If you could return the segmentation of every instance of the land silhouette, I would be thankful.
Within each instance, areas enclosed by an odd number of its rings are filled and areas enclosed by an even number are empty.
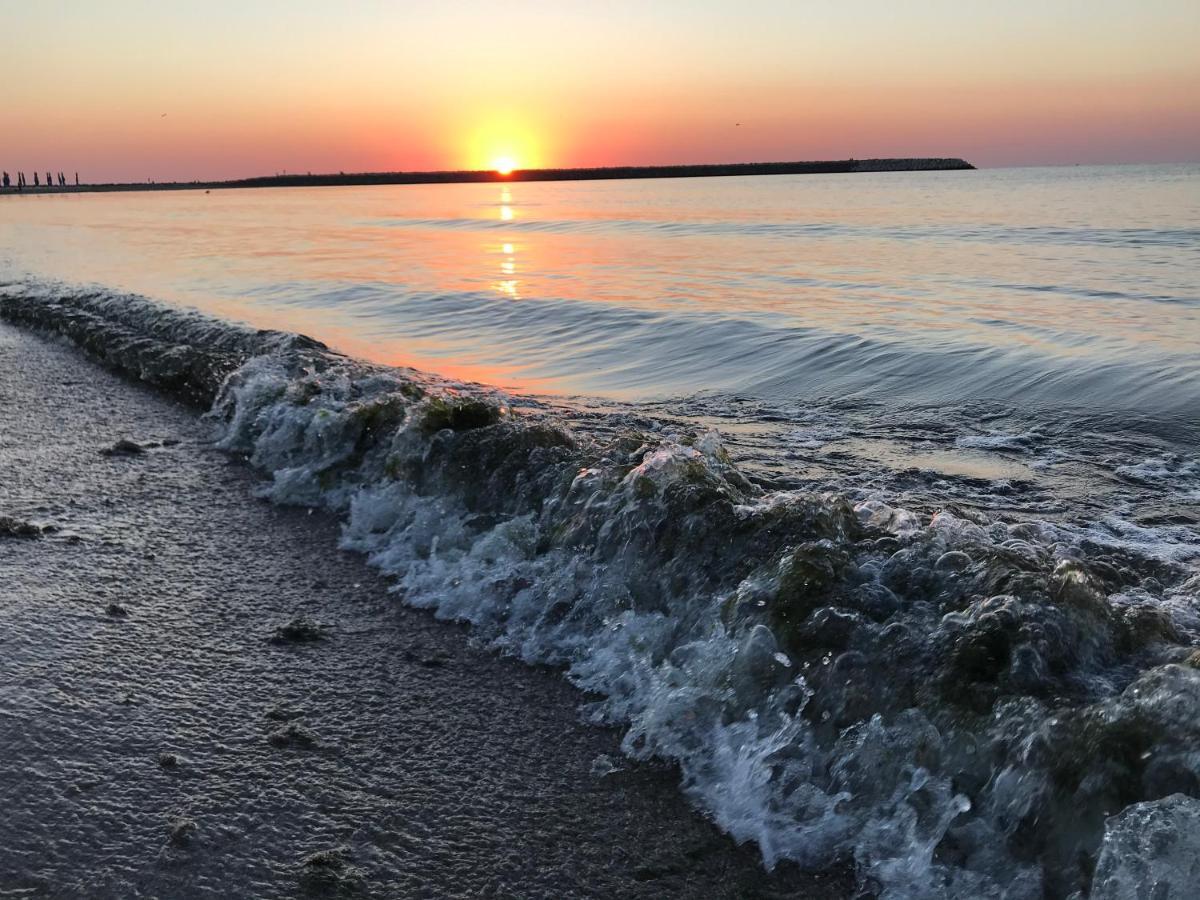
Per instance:
[[[907,171],[972,170],[974,166],[961,158],[888,158],[881,159],[646,166],[620,166],[612,167],[519,169],[503,174],[494,170],[454,170],[446,171],[303,174],[285,174],[218,181],[110,183],[79,183],[78,174],[73,185],[61,177],[55,185],[48,176],[46,185],[38,185],[36,178],[33,187],[23,186],[25,193],[60,193],[81,192],[222,189],[284,187],[542,181],[605,180],[770,175],[861,173]],[[15,193],[22,188],[6,187],[1,192]]]

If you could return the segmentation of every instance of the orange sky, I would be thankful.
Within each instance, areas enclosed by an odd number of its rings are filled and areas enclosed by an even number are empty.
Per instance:
[[[1195,0],[984,2],[973,0],[734,2],[537,2],[421,4],[367,0],[350,3],[109,0],[91,3],[0,1],[0,82],[3,92],[0,168],[79,171],[84,181],[219,178],[275,173],[483,167],[506,155],[522,166],[609,165],[955,154],[981,165],[1199,160],[1200,152],[1200,5]]]

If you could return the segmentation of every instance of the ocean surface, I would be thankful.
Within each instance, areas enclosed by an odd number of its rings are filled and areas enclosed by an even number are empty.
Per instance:
[[[394,577],[405,601],[471,624],[499,650],[564,668],[570,680],[601,697],[588,715],[627,729],[625,752],[679,761],[687,794],[737,839],[758,842],[767,866],[786,858],[819,868],[854,859],[865,883],[889,896],[1119,896],[1147,872],[1134,845],[1148,822],[1200,820],[1185,798],[1200,792],[1200,497],[1200,166],[1135,166],[858,175],[0,197],[0,314],[61,332],[151,383],[178,386],[178,359],[191,359],[223,448],[244,455],[269,478],[262,494],[279,502],[326,506],[347,517],[343,542]],[[350,358],[185,314],[180,309],[319,339]]]
[[[4,270],[127,290],[270,327],[304,331],[359,357],[463,375],[516,390],[640,399],[733,393],[767,399],[828,398],[941,403],[971,399],[1015,401],[1026,407],[1151,412],[1195,418],[1200,411],[1200,289],[1200,166],[1047,169],[663,180],[67,195],[8,199],[0,217],[0,259]]]

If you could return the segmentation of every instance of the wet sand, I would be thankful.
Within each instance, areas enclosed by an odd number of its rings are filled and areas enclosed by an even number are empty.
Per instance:
[[[687,805],[672,766],[630,763],[618,754],[619,734],[580,722],[581,695],[553,671],[529,668],[474,645],[466,631],[404,606],[360,557],[335,550],[339,526],[329,517],[252,500],[253,473],[208,446],[206,427],[189,411],[103,370],[72,349],[0,324],[0,515],[52,529],[39,536],[0,535],[0,894],[25,897],[360,896],[844,897],[852,891],[847,873],[813,877],[787,864],[765,874],[755,847],[737,847]],[[103,455],[121,438],[152,446],[141,453]],[[299,617],[319,626],[318,640],[285,625]]]

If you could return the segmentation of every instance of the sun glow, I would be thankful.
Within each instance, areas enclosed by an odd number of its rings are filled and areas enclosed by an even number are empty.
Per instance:
[[[469,168],[490,170],[506,177],[518,169],[541,168],[544,164],[544,143],[534,136],[540,131],[535,124],[515,116],[497,114],[480,121],[465,138],[462,144],[464,159]]]

